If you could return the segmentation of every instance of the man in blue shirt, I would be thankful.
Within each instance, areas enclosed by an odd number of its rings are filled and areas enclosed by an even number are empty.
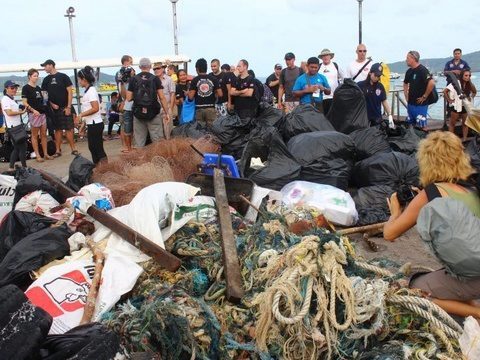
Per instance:
[[[292,90],[295,97],[300,99],[300,104],[311,104],[319,111],[323,112],[323,108],[322,104],[323,98],[323,93],[330,95],[331,91],[327,78],[323,75],[318,73],[320,66],[320,60],[316,57],[310,57],[307,62],[307,72],[298,77],[296,80]]]
[[[445,65],[444,72],[446,71],[450,71],[454,72],[457,76],[457,78],[460,74],[462,70],[470,70],[470,67],[467,62],[461,59],[462,54],[462,50],[460,48],[456,48],[455,50],[454,48],[453,54],[454,58],[446,63]]]
[[[364,95],[366,101],[367,115],[371,126],[379,125],[383,120],[381,107],[383,106],[388,116],[390,126],[393,127],[393,116],[392,118],[390,107],[387,100],[387,95],[384,86],[379,80],[383,73],[383,68],[380,63],[376,63],[371,66],[367,79],[357,83]]]

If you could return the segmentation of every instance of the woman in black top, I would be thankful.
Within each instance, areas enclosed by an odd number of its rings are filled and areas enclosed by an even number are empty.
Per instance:
[[[45,157],[48,161],[54,158],[47,154],[47,143],[46,128],[47,130],[44,100],[41,89],[40,87],[36,85],[39,77],[39,72],[35,69],[30,69],[28,72],[28,84],[22,87],[22,100],[27,112],[32,134],[32,144],[36,157],[36,161],[43,162]],[[40,137],[44,158],[41,157],[39,151],[38,140],[39,134]]]
[[[176,85],[176,101],[178,112],[178,116],[179,120],[181,118],[181,114],[184,101],[188,93],[189,85],[188,76],[186,71],[182,69],[181,69],[177,71],[178,82]]]

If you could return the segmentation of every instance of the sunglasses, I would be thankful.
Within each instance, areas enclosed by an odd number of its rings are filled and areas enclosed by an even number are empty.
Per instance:
[[[8,89],[17,89],[17,86],[8,86]]]
[[[366,54],[367,50],[356,50],[359,52],[365,52]]]
[[[465,77],[471,77],[471,75],[462,75]]]
[[[155,70],[153,71],[163,69],[161,67],[157,67],[152,69]]]

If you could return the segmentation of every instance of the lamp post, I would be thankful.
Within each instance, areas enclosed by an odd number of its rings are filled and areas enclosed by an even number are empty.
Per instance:
[[[75,41],[73,25],[73,18],[76,16],[74,7],[71,6],[67,8],[66,13],[63,17],[67,17],[69,22],[70,38],[71,44],[72,58],[73,62],[77,62],[77,58],[75,45]],[[76,91],[76,94],[77,108],[79,114],[81,112],[80,97],[80,93],[77,75],[77,70],[78,69],[74,68],[74,79]]]
[[[177,21],[176,6],[176,2],[177,4],[178,0],[170,0],[172,4],[173,17],[173,21],[174,39],[174,45],[175,55],[178,55],[178,36]]]
[[[363,43],[362,42],[362,4],[363,0],[356,0],[358,1],[359,9],[358,7],[359,21],[359,44]]]

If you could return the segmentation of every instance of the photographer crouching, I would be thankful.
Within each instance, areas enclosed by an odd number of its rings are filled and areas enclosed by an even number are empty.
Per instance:
[[[434,255],[446,267],[436,271],[414,275],[410,281],[410,287],[420,289],[431,297],[432,301],[449,313],[463,317],[470,316],[480,319],[480,309],[473,301],[480,298],[480,268],[478,264],[480,257],[480,249],[478,245],[478,225],[480,225],[480,199],[477,187],[469,179],[473,171],[460,139],[454,133],[437,131],[429,134],[420,144],[417,156],[420,173],[420,183],[424,188],[403,209],[396,192],[387,200],[391,215],[384,227],[384,238],[389,241],[393,241],[415,225],[421,236],[434,250]]]

